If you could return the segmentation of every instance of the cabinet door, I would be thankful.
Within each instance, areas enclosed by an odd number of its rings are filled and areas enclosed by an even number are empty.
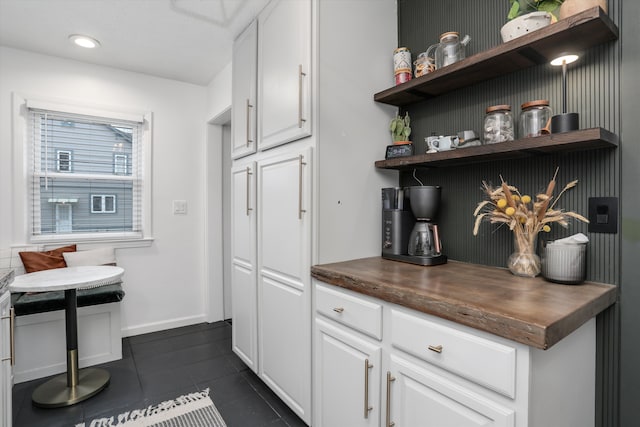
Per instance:
[[[386,379],[388,385],[387,406],[391,410],[387,415],[388,424],[393,421],[396,427],[410,427],[424,425],[431,425],[441,427],[477,427],[481,426],[510,427],[515,426],[515,414],[513,410],[501,406],[484,396],[465,388],[452,380],[439,375],[428,369],[428,365],[418,366],[391,353],[388,373]]]
[[[314,409],[315,427],[370,427],[379,425],[380,415],[380,395],[381,347],[360,338],[344,327],[337,327],[321,319],[316,319],[315,376],[314,396],[315,404]]]
[[[11,323],[10,319],[11,315],[10,304],[10,294],[8,291],[0,296],[0,391],[0,426],[12,426],[12,380],[11,351],[10,327]]]
[[[292,151],[258,163],[258,251],[259,273],[258,281],[259,311],[259,337],[260,377],[306,422],[310,423],[311,331],[310,292],[310,228],[311,149],[301,151]]]
[[[232,344],[233,350],[253,371],[257,373],[257,280],[256,223],[255,195],[256,183],[255,162],[251,162],[233,166],[232,170],[231,189],[231,245],[232,259],[231,272],[232,308]]]
[[[233,47],[232,64],[233,73],[232,84],[232,158],[238,158],[256,152],[257,126],[256,115],[257,100],[257,21],[254,21],[236,40]]]
[[[259,137],[258,148],[262,150],[302,138],[311,134],[311,4],[311,0],[275,0],[268,5],[259,17],[258,59],[259,77],[258,87],[259,91]]]

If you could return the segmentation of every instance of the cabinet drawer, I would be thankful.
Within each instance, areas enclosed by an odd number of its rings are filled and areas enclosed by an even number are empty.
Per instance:
[[[391,338],[393,347],[404,351],[428,362],[511,398],[515,398],[516,358],[516,348],[506,345],[418,316],[401,311],[391,309]]]
[[[329,287],[317,284],[316,289],[316,311],[338,322],[379,340],[382,338],[382,306],[380,305]]]

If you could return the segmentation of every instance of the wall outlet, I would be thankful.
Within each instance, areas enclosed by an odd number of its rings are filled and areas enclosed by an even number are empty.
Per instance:
[[[187,213],[187,202],[184,200],[173,200],[173,214],[179,214],[183,215]]]
[[[616,234],[618,231],[618,197],[593,197],[589,199],[589,209],[588,218],[589,220],[588,231],[596,233],[611,233]]]

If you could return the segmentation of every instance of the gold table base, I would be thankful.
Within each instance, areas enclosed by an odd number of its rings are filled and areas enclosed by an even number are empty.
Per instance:
[[[45,408],[53,408],[69,406],[90,398],[98,393],[109,385],[110,377],[109,372],[103,369],[95,368],[84,368],[77,371],[78,379],[77,385],[70,387],[67,384],[67,373],[56,376],[36,388],[33,393],[32,398],[34,405]]]

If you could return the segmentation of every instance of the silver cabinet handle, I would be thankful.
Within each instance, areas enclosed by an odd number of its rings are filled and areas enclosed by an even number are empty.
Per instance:
[[[364,419],[368,419],[369,412],[373,410],[373,407],[369,406],[369,369],[373,368],[373,365],[369,363],[369,359],[365,359],[364,386]]]
[[[442,353],[443,347],[442,345],[438,345],[434,346],[435,345],[429,345],[428,348],[430,350],[437,353]]]
[[[386,402],[386,427],[392,427],[396,424],[391,420],[390,408],[391,404],[391,395],[390,397],[391,391],[391,382],[395,381],[396,378],[392,376],[390,371],[388,371],[387,374],[387,379]]]
[[[301,129],[306,121],[303,117],[303,80],[306,75],[302,70],[302,64],[300,64],[298,72],[299,76],[298,75],[299,85],[299,95],[298,99],[299,103],[298,114],[298,125]]]
[[[13,307],[11,307],[9,316],[1,317],[0,319],[9,319],[10,323],[10,357],[2,359],[0,361],[10,360],[11,366],[15,366],[15,312]]]
[[[250,177],[252,174],[250,167],[247,167],[246,170],[246,216],[250,216],[250,211],[254,210],[250,207]]]
[[[335,307],[337,308],[333,308],[333,311],[337,313],[341,313],[345,310],[344,309],[343,307]]]
[[[303,168],[306,164],[304,161],[303,155],[299,155],[299,192],[298,217],[300,221],[302,218],[302,214],[307,211],[303,208]]]
[[[250,127],[251,123],[251,117],[250,119],[251,113],[251,109],[254,106],[250,104],[250,101],[247,97],[246,104],[246,146],[249,147],[250,143],[254,142],[253,141],[251,137]]]

